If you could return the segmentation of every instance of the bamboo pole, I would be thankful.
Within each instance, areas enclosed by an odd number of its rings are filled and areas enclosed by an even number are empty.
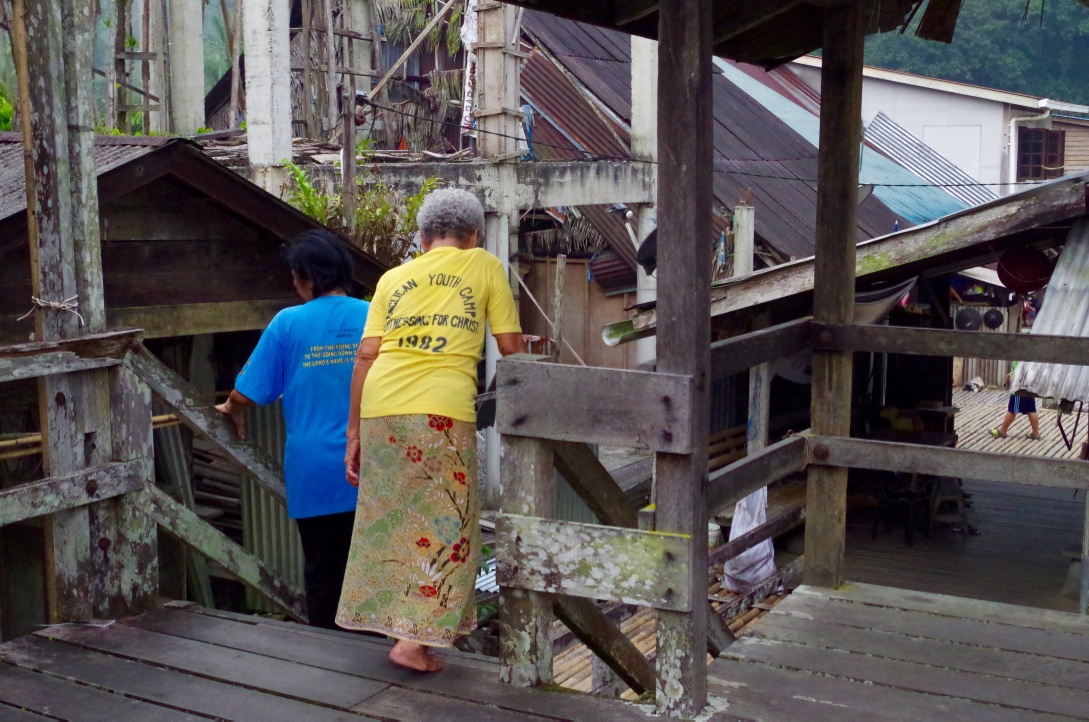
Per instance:
[[[13,13],[11,31],[12,48],[18,84],[18,102],[21,119],[25,181],[28,209],[32,208],[35,195],[35,179],[33,171],[33,150],[30,120],[30,107],[29,78],[26,39],[25,14],[24,0],[12,0]],[[36,243],[37,233],[35,213],[27,212],[28,236],[32,244]],[[40,328],[37,337],[40,338]]]
[[[302,74],[302,83],[304,134],[307,138],[314,138],[314,127],[313,96],[311,74],[312,70],[311,23],[312,4],[311,0],[301,0],[303,58],[301,70]]]
[[[565,268],[567,256],[559,253],[556,260],[553,301],[553,315],[554,339],[555,345],[553,353],[553,360],[558,363],[562,349],[562,320]]]
[[[326,66],[326,94],[328,103],[326,115],[326,121],[329,127],[323,128],[323,138],[329,139],[334,131],[337,119],[338,109],[338,101],[336,89],[336,53],[335,49],[336,37],[332,30],[334,26],[333,21],[332,0],[323,0],[324,18],[327,30],[325,34]]]
[[[141,47],[144,52],[150,52],[150,29],[151,19],[150,12],[152,0],[144,0],[142,20]],[[150,92],[151,60],[143,60],[141,72],[142,85],[145,92]],[[150,134],[151,126],[151,114],[149,110],[145,110],[143,114],[143,132],[145,136]]]
[[[442,19],[458,0],[448,0],[439,12],[433,17],[416,38],[392,66],[388,69],[386,73],[372,89],[368,97],[374,99],[399,68],[415,51],[427,36]]]

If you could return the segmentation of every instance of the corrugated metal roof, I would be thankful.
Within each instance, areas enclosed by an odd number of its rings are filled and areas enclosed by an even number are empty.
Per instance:
[[[558,67],[535,48],[521,72],[522,94],[537,114],[545,118],[559,131],[563,138],[560,142],[549,141],[550,145],[542,144],[534,149],[535,158],[545,160],[558,160],[571,154],[571,146],[591,155],[629,158],[629,131],[613,126],[597,113],[583,95]],[[539,142],[545,140],[535,135],[534,140]]]
[[[859,183],[876,185],[873,195],[894,212],[916,224],[930,221],[968,207],[966,203],[871,148],[863,147]],[[715,59],[725,76],[808,142],[814,150],[819,144],[820,118],[767,86],[729,62]],[[866,223],[866,201],[859,206],[860,226]],[[892,230],[891,224],[883,228],[877,228],[871,235],[881,235]],[[816,164],[814,160],[812,174],[800,177],[816,178]]]
[[[970,206],[988,202],[999,197],[988,186],[976,185],[978,181],[880,111],[865,129],[865,141],[879,152],[928,181],[943,186],[943,190]]]
[[[756,233],[759,240],[786,258],[811,256],[814,247],[816,215],[816,148],[778,117],[719,73],[714,77],[714,128],[715,168],[720,171],[714,174],[714,197],[719,212],[729,212],[745,195],[751,195],[756,203]],[[600,102],[603,109],[627,124],[631,122],[630,39],[627,35],[527,10],[522,24],[529,36],[570,74],[557,76],[570,83],[572,77]],[[858,239],[863,240],[890,232],[899,217],[877,199],[870,198],[860,206]],[[608,125],[596,115],[588,119],[597,130],[579,130],[581,138],[608,134]],[[549,103],[550,113],[561,119],[575,103],[571,101]],[[534,69],[532,83],[548,79],[555,85],[555,77]],[[531,101],[540,89],[523,89]],[[564,137],[558,128],[550,137]],[[535,138],[542,139],[548,131],[536,133]],[[577,104],[587,103],[580,92]]]
[[[1089,337],[1089,221],[1081,219],[1072,226],[1053,274],[1047,288],[1043,304],[1031,329],[1033,334],[1079,337]],[[1078,366],[1025,362],[1018,365],[1011,382],[1011,391],[1026,390],[1043,397],[1089,402],[1089,366]]]
[[[26,211],[26,195],[22,137],[21,133],[1,132],[0,137],[0,220]],[[100,136],[95,139],[95,157],[96,173],[100,175],[173,142],[183,142],[176,138],[162,137],[148,137]]]

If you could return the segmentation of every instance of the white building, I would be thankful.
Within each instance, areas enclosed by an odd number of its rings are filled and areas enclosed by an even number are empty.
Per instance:
[[[1046,179],[1089,168],[1089,107],[1020,94],[867,66],[864,70],[863,91],[863,122],[867,124],[881,111],[982,183],[993,184],[995,190],[1004,194],[1012,190],[1011,181],[1028,181]],[[789,69],[814,89],[819,89],[821,58],[805,56],[789,64]]]

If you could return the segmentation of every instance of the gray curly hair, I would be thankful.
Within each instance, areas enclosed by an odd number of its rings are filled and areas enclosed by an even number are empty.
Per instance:
[[[419,208],[416,219],[422,239],[428,241],[444,237],[453,237],[465,243],[475,230],[482,236],[484,232],[484,211],[478,199],[469,191],[458,189],[439,189],[428,194]]]

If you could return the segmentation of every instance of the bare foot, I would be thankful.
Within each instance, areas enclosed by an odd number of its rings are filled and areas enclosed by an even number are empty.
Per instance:
[[[443,669],[444,665],[442,659],[423,645],[407,642],[403,640],[399,640],[392,649],[389,656],[390,660],[397,665],[421,672],[437,672]]]

